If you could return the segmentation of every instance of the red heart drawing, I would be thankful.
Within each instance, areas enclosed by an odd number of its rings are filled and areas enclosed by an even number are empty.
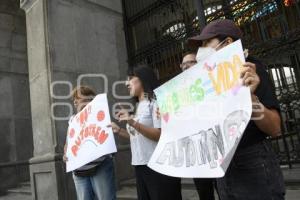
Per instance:
[[[168,123],[169,119],[169,113],[165,113],[164,115],[163,113],[163,118],[166,123]]]

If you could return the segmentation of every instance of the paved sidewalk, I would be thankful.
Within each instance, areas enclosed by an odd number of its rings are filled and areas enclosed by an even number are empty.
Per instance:
[[[300,200],[300,167],[289,169],[286,167],[282,168],[287,188],[286,189],[286,200]],[[30,185],[24,185],[27,187],[23,187],[10,190],[11,192],[4,196],[0,197],[0,200],[31,200],[32,198],[30,194]],[[135,184],[135,179],[131,179],[126,182],[123,187],[118,193],[118,200],[136,200],[137,198]],[[198,196],[193,183],[192,179],[182,179],[183,188],[182,192],[183,196],[183,200],[198,200]]]
[[[32,200],[31,196],[22,194],[9,194],[8,196],[0,197],[0,200]],[[296,189],[288,189],[287,191],[286,200],[300,200],[300,188]],[[196,191],[192,190],[184,190],[183,193],[184,199],[182,200],[198,200]],[[126,198],[127,199],[136,199],[135,189],[129,189],[126,191],[122,191],[127,193]],[[125,199],[124,196],[125,195],[122,195],[123,197],[117,199]]]

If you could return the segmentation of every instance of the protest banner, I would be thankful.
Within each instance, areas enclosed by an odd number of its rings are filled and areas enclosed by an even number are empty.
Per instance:
[[[117,152],[113,133],[111,127],[106,126],[111,124],[111,122],[106,94],[99,94],[88,104],[85,107],[82,111],[78,113],[70,120],[69,125],[67,139],[67,150],[66,155],[68,159],[66,163],[67,171],[68,172],[72,171],[107,154]]]
[[[224,176],[245,129],[250,119],[252,111],[251,97],[249,87],[242,86],[240,78],[240,71],[245,60],[242,47],[241,41],[239,40],[213,54],[204,61],[185,71],[156,89],[155,92],[162,119],[162,131],[160,139],[148,165],[152,169],[160,173],[176,177],[185,177],[190,178],[195,177],[204,178]]]

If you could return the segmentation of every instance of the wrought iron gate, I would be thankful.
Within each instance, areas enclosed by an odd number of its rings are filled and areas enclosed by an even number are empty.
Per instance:
[[[277,96],[281,107],[283,134],[280,138],[273,140],[274,148],[278,154],[282,164],[288,164],[291,168],[294,163],[300,163],[300,96],[299,92],[300,84],[300,0],[263,0],[259,1],[249,0],[134,0],[123,0],[125,29],[127,42],[129,61],[129,65],[132,66],[137,63],[147,63],[158,73],[159,77],[162,82],[171,78],[180,72],[179,65],[181,61],[183,52],[187,50],[186,39],[200,32],[201,28],[198,22],[208,22],[220,18],[228,18],[232,19],[240,26],[244,33],[244,37],[243,44],[250,50],[250,54],[254,55],[262,60],[266,65],[275,87]],[[203,9],[199,9],[199,5],[203,6]]]

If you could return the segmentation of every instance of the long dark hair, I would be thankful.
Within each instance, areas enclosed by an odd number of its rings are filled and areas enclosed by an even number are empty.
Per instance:
[[[155,89],[159,86],[159,82],[157,77],[155,73],[152,68],[151,68],[146,65],[139,64],[134,67],[133,68],[128,74],[130,76],[135,76],[139,78],[141,82],[145,93],[150,101],[153,99],[155,99],[154,89]]]

